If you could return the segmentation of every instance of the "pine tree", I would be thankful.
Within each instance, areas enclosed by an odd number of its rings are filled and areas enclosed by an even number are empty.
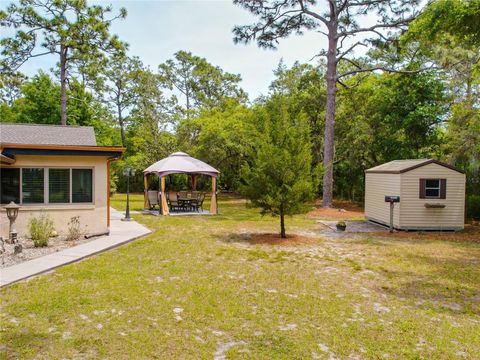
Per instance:
[[[98,66],[103,65],[108,54],[124,51],[125,44],[121,43],[117,36],[111,36],[109,31],[112,21],[126,16],[126,10],[122,8],[117,16],[108,20],[107,15],[112,11],[111,7],[104,7],[97,5],[89,6],[85,0],[19,0],[18,4],[14,3],[8,6],[7,11],[0,11],[0,26],[16,29],[15,35],[0,40],[2,58],[0,62],[0,71],[5,72],[17,71],[28,59],[53,54],[57,55],[59,60],[61,119],[61,125],[67,125],[67,93],[68,83],[74,69],[75,65],[83,75],[93,76],[98,70]]]
[[[258,126],[255,145],[252,151],[252,162],[241,169],[246,183],[243,187],[243,192],[253,205],[261,208],[262,214],[269,214],[280,217],[281,238],[286,238],[285,223],[285,215],[291,215],[301,212],[305,207],[305,203],[313,197],[315,185],[312,177],[311,164],[311,143],[309,137],[309,129],[305,116],[292,117],[289,113],[281,98],[276,98],[263,109],[259,111]]]

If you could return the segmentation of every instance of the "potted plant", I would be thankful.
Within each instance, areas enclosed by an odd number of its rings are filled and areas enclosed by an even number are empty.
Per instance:
[[[346,225],[345,221],[340,221],[338,222],[337,222],[336,226],[337,230],[341,231],[345,231],[346,229]]]

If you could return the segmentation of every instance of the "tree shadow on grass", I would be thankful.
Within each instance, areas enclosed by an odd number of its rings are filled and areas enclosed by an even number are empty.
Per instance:
[[[2,349],[7,359],[13,359],[22,358],[26,354],[22,354],[22,350],[27,349],[37,348],[41,348],[43,344],[52,344],[58,337],[52,333],[48,335],[44,333],[32,332],[25,330],[20,330],[19,327],[6,332],[9,332],[4,337],[4,342]]]
[[[253,233],[247,232],[249,233],[237,233],[219,234],[215,235],[216,238],[221,241],[225,243],[230,243],[228,244],[236,243],[249,244]]]

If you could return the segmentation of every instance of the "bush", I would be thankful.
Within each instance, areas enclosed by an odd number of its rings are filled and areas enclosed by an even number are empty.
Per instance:
[[[69,241],[75,240],[79,239],[81,235],[79,215],[71,218],[68,224],[68,232],[66,240]]]
[[[49,216],[45,214],[41,214],[38,218],[31,218],[29,225],[30,236],[34,243],[34,247],[44,247],[48,246],[48,241],[54,231],[53,220]]]
[[[480,195],[470,195],[467,200],[467,217],[473,219],[480,219]]]

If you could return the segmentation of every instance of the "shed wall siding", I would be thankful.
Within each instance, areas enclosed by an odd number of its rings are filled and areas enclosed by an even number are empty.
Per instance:
[[[365,218],[386,224],[390,224],[390,203],[385,203],[384,198],[387,195],[400,195],[401,179],[400,174],[390,174],[366,173],[365,204]],[[399,205],[395,203],[394,214],[394,227],[400,227]]]
[[[19,167],[46,167],[93,168],[93,186],[94,200],[93,204],[26,204],[21,207],[16,223],[18,235],[23,237],[28,235],[28,225],[30,218],[39,216],[43,212],[47,213],[52,219],[55,225],[55,229],[60,234],[66,234],[68,230],[68,223],[73,216],[80,216],[81,229],[87,233],[96,233],[108,230],[107,221],[107,162],[105,157],[91,156],[24,156],[18,155],[16,158],[16,163],[10,166],[6,165],[1,166],[6,168]],[[0,236],[8,237],[9,222],[4,209],[0,210]]]
[[[400,208],[401,224],[401,229],[460,229],[464,227],[465,175],[437,164],[429,164],[421,167],[401,174],[401,204]],[[446,199],[419,199],[419,182],[421,178],[442,178],[447,179]],[[445,204],[445,208],[425,208],[425,203]]]

